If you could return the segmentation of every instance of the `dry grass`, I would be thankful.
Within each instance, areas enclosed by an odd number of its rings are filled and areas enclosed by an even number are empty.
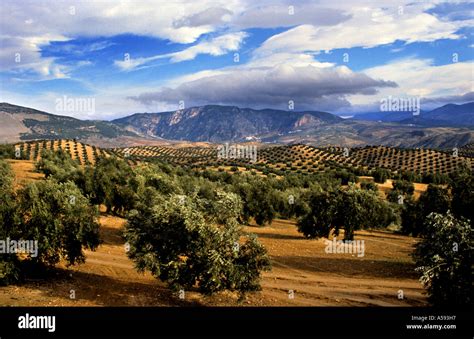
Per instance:
[[[138,274],[132,263],[126,256],[121,230],[125,221],[116,217],[102,215],[100,220],[103,243],[96,252],[86,251],[87,260],[85,264],[67,268],[61,265],[49,279],[28,281],[22,284],[0,288],[0,305],[19,306],[157,306],[213,305],[226,306],[232,305],[251,306],[420,306],[426,303],[422,287],[413,271],[414,266],[410,254],[417,239],[384,232],[356,232],[356,239],[365,241],[365,256],[360,258],[350,254],[325,254],[325,240],[306,240],[297,231],[293,221],[278,220],[268,227],[244,227],[245,232],[255,233],[268,250],[273,264],[273,271],[264,273],[262,279],[262,291],[248,294],[240,302],[237,293],[224,292],[211,296],[205,296],[193,291],[186,291],[184,301],[167,289],[165,285],[148,274]],[[404,293],[404,299],[397,298],[400,288]],[[75,291],[76,299],[70,299],[71,290]],[[294,299],[289,298],[289,290],[294,291]]]
[[[44,174],[35,172],[35,165],[34,161],[28,160],[7,160],[11,167],[15,175],[14,186],[16,189],[24,186],[30,182],[44,178]]]

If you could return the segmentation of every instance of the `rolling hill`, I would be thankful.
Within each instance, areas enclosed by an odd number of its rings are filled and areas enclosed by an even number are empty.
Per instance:
[[[103,144],[112,141],[114,145],[120,144],[128,139],[141,138],[134,133],[126,130],[115,124],[107,121],[93,120],[81,120],[66,116],[56,115],[30,108],[14,105],[7,103],[0,103],[0,142],[5,143],[41,139],[76,139],[92,143]]]
[[[466,124],[458,127],[432,126],[404,121],[398,122],[369,121],[350,119],[343,119],[331,113],[311,111],[296,112],[269,109],[257,110],[232,106],[209,105],[162,113],[138,113],[111,121],[89,120],[81,120],[65,116],[59,116],[33,109],[0,102],[0,143],[14,143],[20,141],[47,139],[74,139],[85,143],[102,147],[121,147],[151,145],[169,145],[183,141],[216,143],[258,141],[256,142],[287,144],[303,143],[321,147],[331,145],[347,147],[359,147],[367,145],[381,145],[410,148],[417,147],[448,149],[459,147],[474,142],[474,126],[469,125],[472,105],[454,105],[429,112],[425,115],[441,121],[452,114],[454,108],[461,118],[451,118],[451,121],[464,119]]]
[[[358,147],[345,149],[341,147],[329,147],[317,148],[310,145],[299,144],[275,146],[270,146],[263,144],[254,145],[257,149],[256,162],[252,162],[248,159],[225,159],[219,158],[217,148],[207,147],[188,147],[180,148],[161,146],[152,146],[117,148],[110,151],[121,157],[137,160],[145,160],[156,159],[176,165],[182,165],[202,167],[227,167],[231,166],[257,169],[262,172],[266,170],[277,173],[283,172],[314,173],[336,168],[362,168],[366,169],[385,168],[394,171],[409,171],[423,174],[430,173],[449,174],[464,166],[474,169],[474,159],[467,154],[458,154],[423,148],[409,149],[395,147],[375,146]]]

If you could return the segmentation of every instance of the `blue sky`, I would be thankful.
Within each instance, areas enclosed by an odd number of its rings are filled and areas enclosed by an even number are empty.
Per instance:
[[[110,119],[138,112],[154,112],[178,109],[180,103],[188,107],[206,104],[237,105],[243,107],[288,109],[291,100],[296,110],[322,110],[343,114],[378,110],[381,99],[388,97],[419,97],[424,110],[450,102],[461,103],[474,100],[473,86],[474,32],[473,4],[468,2],[358,1],[339,2],[329,1],[300,1],[296,3],[284,1],[259,2],[258,7],[251,1],[238,0],[218,1],[64,1],[60,3],[5,0],[0,6],[0,46],[0,100],[44,110],[54,113],[58,98],[94,98],[95,110],[88,113],[72,111],[60,114],[93,119]]]

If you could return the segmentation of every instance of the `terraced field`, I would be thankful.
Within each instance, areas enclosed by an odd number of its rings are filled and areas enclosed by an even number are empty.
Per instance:
[[[351,156],[359,160],[363,164],[368,167],[377,167],[386,168],[395,171],[408,171],[424,173],[431,173],[448,174],[454,171],[461,166],[466,166],[472,169],[474,164],[473,157],[463,156],[459,154],[427,149],[404,149],[380,146],[372,146],[368,147],[351,149]]]
[[[469,157],[473,158],[474,156],[474,143],[469,143],[459,149],[459,155],[466,156],[464,157]]]
[[[94,164],[98,156],[104,155],[105,156],[110,156],[110,152],[100,148],[75,141],[76,140],[65,139],[60,140],[54,140],[32,141],[15,144],[15,150],[20,158],[36,161],[41,157],[42,150],[54,150],[61,149],[67,151],[73,159],[78,159],[81,164],[84,165],[88,163]]]
[[[271,171],[295,171],[301,173],[310,173],[323,171],[333,168],[343,168],[354,167],[369,169],[378,167],[389,169],[393,171],[410,171],[422,173],[430,173],[449,174],[461,166],[473,168],[474,162],[470,148],[460,149],[458,153],[426,149],[407,149],[379,146],[370,146],[355,148],[327,147],[321,148],[300,144],[276,146],[258,145],[256,163],[248,159],[218,158],[217,148],[192,147],[178,148],[159,146],[152,146],[121,148],[114,149],[114,153],[120,156],[144,160],[154,158],[174,164],[184,165],[225,167],[234,166],[238,168],[254,167],[260,169],[266,168]]]
[[[211,161],[217,157],[217,150],[212,148],[198,147],[188,147],[178,148],[159,146],[140,146],[138,147],[133,147],[117,148],[113,149],[114,153],[119,156],[125,158],[131,158],[140,159],[155,158],[175,164],[207,163],[207,162]]]
[[[408,171],[417,172],[421,174],[428,173],[448,174],[463,166],[474,169],[474,144],[470,144],[451,152],[427,149],[408,149],[380,146],[370,146],[353,148],[331,147],[318,148],[310,145],[298,144],[291,145],[271,146],[263,144],[242,144],[242,146],[257,147],[257,156],[254,162],[250,158],[218,157],[217,145],[213,147],[197,146],[176,147],[162,146],[144,146],[104,149],[68,139],[58,140],[33,141],[14,144],[21,158],[35,161],[39,159],[43,149],[62,149],[70,153],[73,159],[77,159],[84,165],[89,163],[94,164],[98,156],[102,155],[109,156],[113,154],[119,157],[129,159],[133,162],[154,159],[178,165],[220,169],[228,171],[244,171],[252,168],[258,172],[273,172],[277,174],[284,172],[313,173],[336,168],[350,168],[371,169],[379,167],[388,169],[392,171]]]

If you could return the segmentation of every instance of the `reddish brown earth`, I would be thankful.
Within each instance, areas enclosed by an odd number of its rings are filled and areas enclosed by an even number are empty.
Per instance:
[[[245,231],[256,233],[269,252],[273,265],[272,271],[263,273],[262,291],[248,294],[240,301],[236,293],[225,292],[209,297],[193,291],[187,291],[183,300],[168,290],[165,285],[148,274],[137,273],[131,261],[126,257],[124,243],[121,237],[121,229],[124,223],[123,219],[103,215],[100,219],[102,227],[101,234],[104,242],[96,252],[86,251],[87,259],[85,264],[67,268],[61,265],[56,272],[46,279],[30,280],[24,283],[0,288],[0,305],[23,306],[120,306],[124,305],[135,306],[233,305],[256,306],[420,306],[426,303],[422,287],[413,273],[413,264],[409,256],[415,239],[383,232],[356,232],[356,239],[365,240],[365,256],[360,258],[350,254],[329,254],[324,251],[326,246],[324,240],[308,240],[301,237],[292,221],[277,220],[269,227],[245,227]],[[398,300],[398,290],[403,290],[404,300]],[[73,289],[76,299],[69,298]],[[294,299],[290,298],[289,290],[294,292]]]

